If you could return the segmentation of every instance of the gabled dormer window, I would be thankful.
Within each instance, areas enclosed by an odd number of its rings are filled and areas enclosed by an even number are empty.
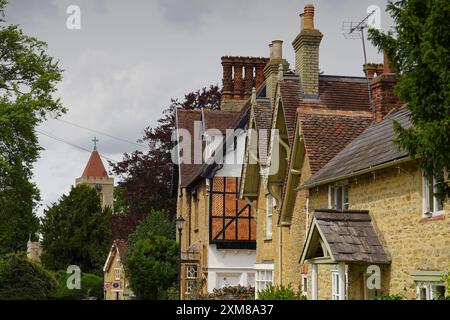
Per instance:
[[[329,186],[328,193],[328,206],[330,209],[341,210],[348,210],[349,208],[348,190],[347,185],[335,185]]]
[[[429,178],[423,173],[422,185],[423,213],[423,217],[432,217],[440,215],[444,213],[443,208],[443,202],[437,198],[435,193],[437,192],[437,185],[438,181],[435,177]]]

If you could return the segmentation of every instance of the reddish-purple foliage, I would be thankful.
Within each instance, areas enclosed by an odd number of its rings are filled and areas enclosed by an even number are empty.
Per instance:
[[[219,86],[212,86],[186,94],[183,101],[172,99],[169,107],[163,111],[163,116],[159,119],[156,128],[145,128],[143,137],[139,142],[148,143],[148,151],[144,152],[137,150],[131,153],[125,153],[121,162],[111,163],[112,173],[121,178],[118,186],[122,192],[122,197],[119,212],[121,217],[115,217],[112,221],[112,232],[115,237],[124,238],[132,231],[137,223],[152,209],[165,211],[170,217],[174,217],[176,213],[176,191],[178,180],[178,170],[171,160],[171,151],[173,147],[173,143],[171,139],[172,133],[175,128],[175,112],[176,108],[189,109],[198,109],[202,108],[213,109],[219,109],[221,94]]]

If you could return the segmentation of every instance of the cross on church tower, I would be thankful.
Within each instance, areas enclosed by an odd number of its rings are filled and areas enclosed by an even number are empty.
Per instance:
[[[95,137],[91,140],[94,144],[94,150],[97,150],[97,142],[99,142],[99,140],[94,136]]]

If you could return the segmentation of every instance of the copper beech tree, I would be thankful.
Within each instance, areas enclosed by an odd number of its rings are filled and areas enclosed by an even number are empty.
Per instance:
[[[137,150],[131,153],[125,153],[121,162],[111,164],[113,173],[121,178],[115,193],[115,210],[117,214],[113,216],[112,223],[113,236],[119,238],[126,238],[129,233],[133,231],[137,223],[152,210],[162,210],[172,219],[176,213],[176,189],[178,178],[178,170],[176,165],[171,162],[171,151],[174,145],[172,138],[172,133],[175,128],[175,112],[176,108],[187,109],[219,109],[221,94],[218,85],[211,85],[200,90],[186,94],[183,100],[172,99],[169,107],[163,111],[163,116],[159,119],[155,128],[148,127],[144,131],[144,137],[138,142],[147,144],[149,149],[145,152]]]

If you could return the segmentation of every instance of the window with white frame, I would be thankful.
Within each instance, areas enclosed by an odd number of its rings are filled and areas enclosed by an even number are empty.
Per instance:
[[[259,267],[256,271],[255,286],[255,291],[256,295],[262,290],[263,290],[272,285],[273,285],[273,265],[269,265],[269,269],[259,269]]]
[[[433,177],[434,178],[428,178],[424,173],[423,175],[423,215],[426,217],[431,217],[443,214],[443,203],[437,198],[435,194],[437,190],[437,179]]]
[[[328,206],[330,209],[343,210],[348,210],[349,208],[348,188],[347,185],[336,185],[332,186],[329,186],[328,193]]]
[[[114,271],[114,276],[115,280],[120,280],[121,278],[121,268],[115,268]]]
[[[340,276],[338,271],[332,271],[332,300],[340,300]],[[346,287],[344,293],[345,291],[345,299],[347,297],[348,281],[348,276],[346,272],[345,274],[345,285]]]
[[[186,293],[188,294],[192,293],[195,289],[196,282],[197,278],[198,271],[197,266],[196,264],[189,264],[187,265],[186,266]]]
[[[302,294],[303,296],[307,296],[308,288],[308,275],[306,274],[302,274],[301,277],[301,288]]]
[[[445,296],[445,285],[444,283],[434,282],[416,282],[416,287],[417,299],[420,300],[435,300],[441,298]]]
[[[265,234],[266,238],[272,239],[272,231],[273,223],[272,225],[273,218],[274,198],[270,195],[269,194],[266,198],[266,221],[265,225],[266,227]]]

